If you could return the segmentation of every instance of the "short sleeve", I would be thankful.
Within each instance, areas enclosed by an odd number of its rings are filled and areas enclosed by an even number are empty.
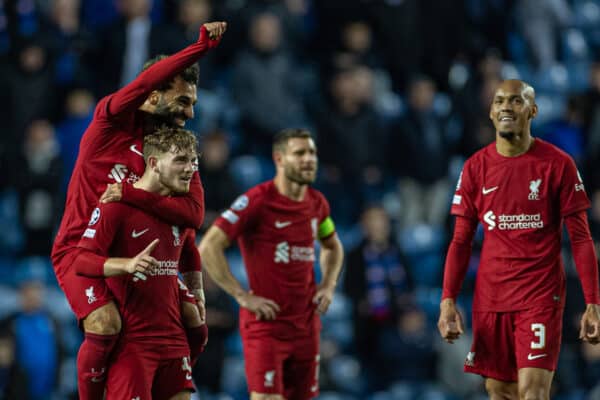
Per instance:
[[[227,209],[215,220],[214,225],[219,227],[224,231],[231,242],[235,240],[249,227],[254,225],[258,218],[262,196],[255,191],[251,190],[235,199],[228,209]]]
[[[569,156],[563,166],[563,170],[560,177],[559,188],[560,213],[562,217],[572,214],[576,212],[588,209],[591,205],[586,193],[582,178],[578,171],[574,162]]]
[[[109,250],[120,226],[119,222],[123,219],[119,214],[119,203],[110,203],[105,205],[100,205],[93,210],[88,224],[81,237],[78,247],[89,250],[98,255],[108,256]]]
[[[474,179],[475,175],[472,170],[473,168],[473,163],[470,158],[465,164],[459,176],[455,192],[452,199],[452,203],[450,212],[452,215],[461,216],[472,219],[477,219],[478,214],[475,206],[476,190],[474,189],[476,186]]]

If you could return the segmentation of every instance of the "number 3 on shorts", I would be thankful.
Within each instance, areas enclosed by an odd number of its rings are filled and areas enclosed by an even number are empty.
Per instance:
[[[545,338],[546,340],[545,328],[544,324],[538,323],[534,323],[532,324],[531,325],[531,329],[534,333],[534,335],[539,339],[536,341],[532,341],[531,344],[531,349],[541,349],[545,348]]]

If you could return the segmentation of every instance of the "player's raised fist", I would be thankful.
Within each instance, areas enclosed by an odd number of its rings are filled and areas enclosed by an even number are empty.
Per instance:
[[[227,22],[210,22],[202,25],[200,29],[199,42],[208,40],[209,49],[217,46],[226,30],[227,26]]]

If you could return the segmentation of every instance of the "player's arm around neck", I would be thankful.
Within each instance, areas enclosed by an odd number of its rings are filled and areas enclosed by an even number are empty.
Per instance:
[[[317,312],[324,314],[327,310],[333,298],[338,278],[342,269],[344,254],[343,246],[336,233],[320,241],[321,245],[320,258],[320,266],[322,274],[322,278],[317,288],[317,291],[313,299],[314,303],[317,304]]]

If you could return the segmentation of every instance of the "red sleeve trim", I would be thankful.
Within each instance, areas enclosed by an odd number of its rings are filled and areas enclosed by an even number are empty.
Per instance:
[[[93,278],[98,278],[104,277],[104,265],[108,257],[101,256],[96,254],[90,250],[82,248],[81,250],[75,259],[74,264],[77,274]]]
[[[468,263],[471,253],[471,247],[477,224],[476,220],[460,216],[456,216],[453,237],[448,250],[444,270],[442,300],[447,298],[456,299],[459,293],[468,268]]]
[[[583,210],[565,217],[565,222],[571,243],[571,247],[574,261],[580,279],[586,304],[600,304],[600,292],[599,281],[598,264],[594,246],[590,231],[586,213]]]

